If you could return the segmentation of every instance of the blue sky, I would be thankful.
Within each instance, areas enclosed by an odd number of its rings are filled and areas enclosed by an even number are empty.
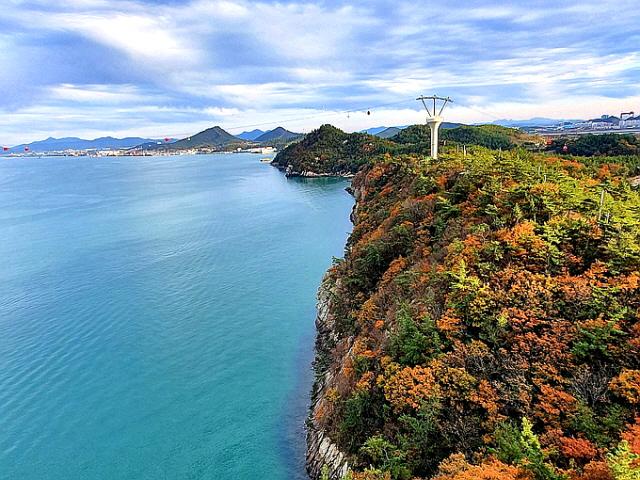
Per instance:
[[[136,135],[154,137],[181,137],[218,124],[234,133],[255,128],[269,129],[281,124],[295,131],[307,131],[323,123],[332,123],[347,130],[421,122],[425,116],[413,99],[420,94],[450,95],[456,102],[446,113],[446,120],[468,122],[492,121],[499,118],[523,119],[532,117],[581,118],[629,110],[640,111],[640,11],[635,0],[570,0],[505,2],[472,0],[463,2],[405,0],[354,2],[324,1],[295,2],[136,0],[4,0],[0,21],[0,143],[10,145],[51,136]]]

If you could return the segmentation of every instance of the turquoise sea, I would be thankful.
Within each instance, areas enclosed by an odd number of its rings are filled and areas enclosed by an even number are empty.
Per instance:
[[[349,216],[353,199],[344,191],[347,181],[334,179],[288,179],[250,153],[225,155],[133,158],[21,158],[0,160],[0,478],[21,480],[166,479],[304,479],[304,422],[311,383],[316,289],[333,256],[341,256],[350,227]]]

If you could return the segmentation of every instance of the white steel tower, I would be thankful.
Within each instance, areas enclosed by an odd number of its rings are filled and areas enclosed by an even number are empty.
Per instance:
[[[438,154],[438,131],[443,119],[441,115],[447,103],[454,103],[449,97],[441,97],[433,95],[435,96],[421,96],[416,99],[422,102],[428,114],[426,121],[427,125],[429,125],[431,132],[431,157],[437,160]],[[431,110],[427,104],[426,100],[433,101],[433,110]],[[439,102],[442,102],[440,109],[437,111],[437,106]]]

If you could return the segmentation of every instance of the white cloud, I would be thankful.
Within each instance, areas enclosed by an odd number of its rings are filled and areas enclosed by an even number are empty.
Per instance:
[[[54,21],[61,24],[61,28],[78,32],[101,43],[118,49],[135,58],[151,59],[160,62],[177,62],[181,64],[194,60],[194,50],[188,47],[184,41],[171,33],[168,19],[163,17],[155,18],[148,16],[115,13],[117,14],[91,15],[63,14],[55,17]]]
[[[207,107],[202,110],[203,114],[213,117],[226,117],[236,115],[240,113],[240,110],[233,108],[208,107]]]
[[[0,134],[8,138],[28,132],[46,132],[54,119],[72,135],[81,130],[105,129],[105,133],[158,131],[172,136],[217,122],[229,127],[287,121],[292,128],[308,129],[327,120],[354,131],[376,124],[405,124],[421,120],[423,115],[411,101],[419,93],[452,95],[458,101],[447,113],[453,121],[477,122],[498,117],[525,118],[529,116],[587,117],[629,108],[639,110],[640,81],[637,24],[640,14],[632,0],[615,2],[616,16],[602,15],[608,6],[597,0],[571,0],[558,5],[548,0],[538,0],[534,6],[483,0],[454,6],[439,0],[421,2],[402,0],[343,4],[315,1],[296,1],[196,0],[180,3],[147,3],[143,0],[69,0],[58,4],[34,0],[27,2],[11,1],[2,18],[15,30],[0,35],[1,54],[15,62],[23,45],[47,49],[47,39],[64,34],[66,43],[60,48],[74,48],[67,37],[78,38],[87,50],[94,44],[127,60],[127,71],[92,74],[103,60],[81,52],[58,73],[54,64],[42,70],[52,80],[30,79],[36,69],[15,68],[0,73],[0,86],[27,106],[17,113],[6,107],[0,125]],[[374,108],[370,116],[356,112],[348,117],[339,111],[384,104],[407,98],[407,103],[395,109]],[[30,100],[21,101],[33,89]]]
[[[203,18],[203,16],[210,17],[216,17],[228,19],[240,19],[248,17],[252,15],[252,11],[247,4],[225,0],[221,1],[217,1],[197,0],[188,5],[188,9],[183,10],[184,14],[193,17]]]
[[[49,89],[51,99],[64,100],[83,103],[126,103],[137,102],[143,99],[145,95],[139,89],[132,85],[113,86],[111,85],[83,85],[63,84],[54,86]]]

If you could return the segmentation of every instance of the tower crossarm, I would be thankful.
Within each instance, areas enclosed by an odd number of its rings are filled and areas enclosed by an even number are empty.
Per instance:
[[[421,101],[430,117],[436,116],[437,111],[437,117],[441,115],[447,103],[453,103],[450,97],[443,97],[435,95],[430,96],[420,96],[415,100]],[[433,102],[433,112],[427,104],[427,100]],[[441,100],[442,104],[438,112],[437,108],[437,103]]]

